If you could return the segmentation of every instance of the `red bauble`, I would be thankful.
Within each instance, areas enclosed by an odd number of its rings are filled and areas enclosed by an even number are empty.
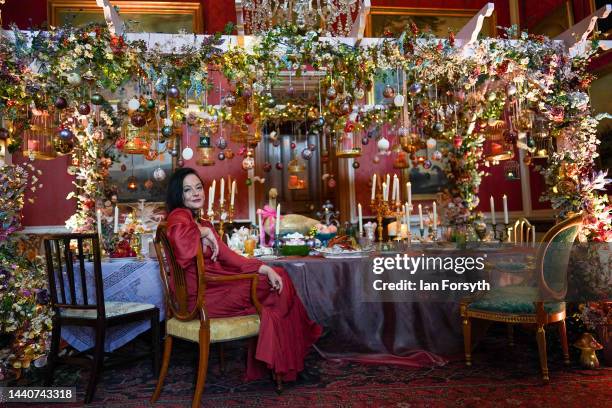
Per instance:
[[[249,125],[253,123],[254,121],[254,117],[252,113],[248,112],[247,112],[243,115],[243,119],[244,123],[245,123]]]

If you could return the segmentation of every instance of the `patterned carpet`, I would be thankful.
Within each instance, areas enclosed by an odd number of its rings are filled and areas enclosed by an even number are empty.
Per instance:
[[[286,385],[284,394],[277,397],[271,380],[243,383],[245,353],[241,343],[231,344],[226,349],[226,374],[220,376],[216,348],[211,349],[211,363],[202,405],[209,407],[371,407],[389,406],[396,407],[491,407],[495,406],[530,407],[600,407],[609,406],[612,396],[612,368],[601,368],[597,370],[583,370],[575,366],[565,368],[554,337],[550,339],[549,356],[551,383],[545,386],[541,383],[534,335],[519,331],[515,348],[508,347],[501,333],[485,338],[474,352],[474,367],[468,369],[459,359],[442,367],[418,369],[393,366],[371,365],[324,360],[312,352],[307,359],[307,372],[295,383]],[[148,402],[157,380],[152,375],[150,362],[142,361],[134,365],[105,372],[97,390],[93,407],[134,407],[153,406]],[[176,342],[166,383],[157,407],[189,407],[195,383],[196,346],[188,343]],[[89,374],[72,367],[58,369],[55,385],[77,385],[80,400]],[[578,362],[578,355],[572,355],[572,361]]]

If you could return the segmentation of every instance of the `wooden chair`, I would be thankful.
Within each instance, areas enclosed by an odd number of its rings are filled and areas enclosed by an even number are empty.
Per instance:
[[[556,225],[548,231],[538,249],[536,261],[536,268],[537,283],[531,286],[510,286],[492,290],[483,296],[465,299],[461,302],[460,309],[463,324],[464,344],[466,365],[471,366],[471,319],[479,319],[516,324],[535,324],[537,328],[536,340],[537,339],[542,377],[545,382],[549,381],[546,350],[545,325],[557,322],[560,335],[565,364],[570,364],[565,322],[566,312],[564,298],[567,292],[567,269],[572,245],[582,226],[582,215],[576,215]]]
[[[194,342],[199,344],[199,359],[195,392],[192,402],[192,407],[198,407],[205,385],[207,373],[210,343],[224,342],[258,336],[260,323],[261,305],[256,296],[258,280],[258,274],[239,274],[221,277],[206,276],[205,271],[202,247],[198,245],[198,252],[196,258],[198,277],[197,299],[195,309],[190,311],[187,304],[187,290],[185,272],[178,264],[167,236],[167,224],[163,222],[158,226],[154,243],[160,267],[160,271],[166,299],[166,333],[161,370],[155,391],[151,399],[153,403],[159,398],[168,369],[173,339],[178,338]],[[228,282],[246,279],[251,281],[251,297],[258,314],[225,318],[210,318],[207,311],[205,295],[207,282]],[[170,282],[170,276],[174,284],[173,291]]]
[[[156,375],[159,371],[160,336],[159,331],[159,310],[155,305],[127,302],[105,301],[104,296],[99,240],[97,234],[58,234],[45,236],[44,244],[51,304],[54,311],[51,347],[48,357],[48,369],[44,384],[51,385],[55,367],[58,362],[72,363],[92,368],[84,403],[90,403],[93,398],[100,373],[104,365],[104,352],[105,336],[107,328],[118,325],[147,320],[151,321],[152,337],[151,350],[145,355],[152,355],[153,369]],[[62,325],[93,327],[95,331],[95,344],[93,350],[93,359],[79,358],[79,354],[69,357],[58,357]],[[87,247],[93,255],[93,281],[86,276],[85,260],[87,255],[83,251]],[[123,364],[144,357],[141,353],[131,355]],[[106,366],[117,365],[117,360]],[[89,287],[93,283],[94,288]]]
[[[512,231],[514,244],[519,245],[525,244],[527,247],[535,242],[535,227],[525,218],[520,218],[514,223],[513,232]]]

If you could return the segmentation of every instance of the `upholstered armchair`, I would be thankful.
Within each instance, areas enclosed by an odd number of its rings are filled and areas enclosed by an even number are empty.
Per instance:
[[[567,292],[567,269],[572,245],[582,226],[582,215],[576,215],[556,225],[547,232],[538,248],[536,260],[536,281],[529,284],[510,286],[494,289],[484,295],[462,301],[460,309],[463,325],[464,343],[466,363],[469,367],[472,363],[471,320],[478,319],[515,324],[535,324],[537,329],[536,336],[538,346],[542,376],[545,382],[549,381],[546,350],[545,326],[553,323],[557,325],[561,339],[565,364],[569,364],[569,356],[565,322],[566,312],[564,299]]]

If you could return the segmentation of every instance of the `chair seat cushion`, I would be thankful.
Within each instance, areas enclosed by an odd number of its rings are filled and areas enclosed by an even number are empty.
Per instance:
[[[119,316],[131,313],[144,311],[154,309],[156,306],[152,304],[125,302],[109,301],[105,303],[105,312],[106,318],[118,317]],[[60,309],[60,315],[64,317],[90,319],[97,319],[97,309]]]
[[[210,319],[210,341],[213,342],[227,341],[256,336],[259,331],[260,319],[258,314],[223,318],[214,318]],[[173,336],[195,342],[199,342],[200,319],[188,321],[181,321],[175,318],[172,318],[167,321],[166,326],[167,333]]]
[[[535,307],[534,302],[539,300],[538,289],[534,287],[522,286],[507,286],[489,291],[486,295],[469,304],[468,310],[478,310],[517,314],[535,314]],[[543,307],[547,313],[554,313],[562,311],[565,307],[565,302],[546,302]]]

